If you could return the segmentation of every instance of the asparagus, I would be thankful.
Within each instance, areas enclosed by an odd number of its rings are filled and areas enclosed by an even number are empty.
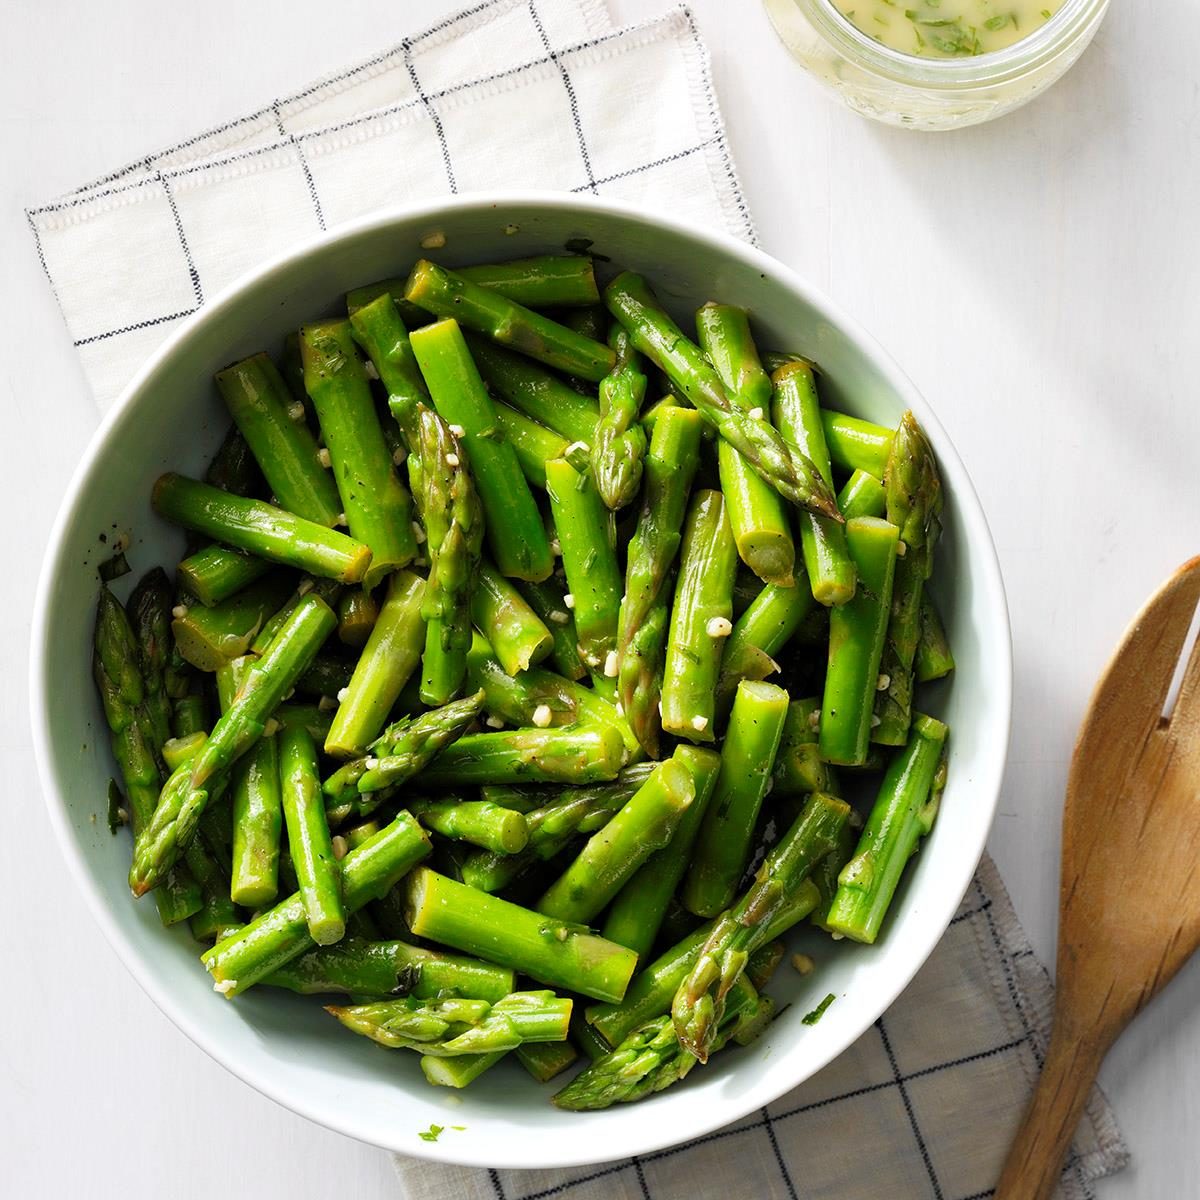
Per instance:
[[[530,484],[542,489],[546,487],[545,462],[566,456],[571,445],[565,438],[505,404],[496,402],[495,407],[498,428],[515,453],[521,470]],[[586,463],[587,455],[581,455],[582,461]]]
[[[273,901],[278,894],[278,869],[283,812],[280,785],[279,742],[277,736],[263,737],[243,760],[234,781],[232,797],[232,876],[229,895],[237,904],[258,909]]]
[[[888,520],[898,527],[907,552],[897,561],[886,637],[881,663],[882,683],[887,682],[874,699],[876,722],[870,738],[881,744],[896,746],[906,743],[911,713],[914,680],[913,665],[920,634],[920,605],[925,583],[932,573],[934,551],[941,527],[942,496],[940,479],[930,444],[910,411],[904,414],[895,435],[885,474]]]
[[[298,891],[202,955],[202,961],[213,977],[215,989],[231,999],[314,947],[302,899]],[[403,811],[377,835],[348,853],[341,863],[344,909],[352,914],[373,899],[383,896],[431,850],[428,837],[411,815]]]
[[[585,1014],[586,1020],[609,1048],[617,1046],[635,1029],[648,1021],[669,1013],[673,998],[693,967],[716,922],[709,921],[698,926],[642,969],[634,978],[621,1002],[588,1006]],[[763,938],[763,944],[774,940],[813,911],[819,900],[818,890],[810,880],[805,880],[796,890],[793,896],[770,917]]]
[[[405,291],[405,299],[443,318],[453,317],[466,326],[551,366],[596,383],[611,369],[615,357],[609,348],[559,324],[428,260],[419,260],[412,270]]]
[[[389,295],[406,327],[412,329],[429,322],[429,313],[404,299],[404,292],[406,281],[405,277],[392,277],[355,288],[347,292],[345,298],[347,312],[351,317],[381,296]]]
[[[520,1045],[515,1052],[521,1064],[537,1083],[545,1083],[559,1075],[573,1064],[579,1057],[578,1052],[569,1040],[562,1042],[534,1043]]]
[[[718,446],[718,463],[722,489],[728,506],[730,522],[741,559],[764,581],[787,587],[792,586],[795,563],[795,548],[782,496],[758,475],[747,459],[724,438]],[[699,344],[717,372],[731,405],[745,413],[755,413],[763,419],[771,404],[771,380],[761,366],[749,327],[748,316],[744,309],[709,302],[697,311],[696,322]]]
[[[297,691],[299,695],[317,698],[325,697],[334,698],[344,688],[348,687],[352,676],[355,663],[331,654],[319,654],[297,682]]]
[[[732,586],[738,557],[721,492],[701,490],[694,496],[683,535],[680,571],[671,615],[661,705],[663,730],[693,741],[714,741],[715,694],[725,639],[731,630]]]
[[[833,791],[836,785],[831,768],[821,760],[818,742],[818,731],[820,716],[820,700],[816,698],[806,698],[789,703],[781,740],[775,760],[772,778],[772,793],[780,798],[800,796],[813,792]]]
[[[416,555],[411,499],[396,475],[391,454],[385,443],[365,369],[356,352],[349,321],[326,321],[305,327],[299,332],[306,389],[315,406],[328,451],[345,518],[352,535],[371,549],[372,561],[363,581],[370,590],[391,571],[410,562]]]
[[[525,817],[520,813],[489,801],[473,801],[443,798],[414,800],[407,807],[425,827],[442,836],[457,841],[462,841],[505,855],[517,854],[524,849],[528,841],[528,829]]]
[[[207,731],[209,720],[206,699],[200,692],[191,692],[172,701],[172,732],[175,738],[181,738],[200,731]]]
[[[283,603],[263,624],[249,647],[254,654],[262,654],[305,596],[311,594],[317,596],[333,609],[338,605],[343,590],[341,585],[330,580],[302,575],[291,594]]]
[[[535,308],[594,305],[599,299],[592,259],[584,255],[542,255],[523,259],[459,268],[458,274],[474,283],[499,293],[520,304]]]
[[[600,913],[653,852],[666,846],[698,792],[692,772],[681,762],[672,759],[662,762],[638,792],[585,845],[569,867],[544,893],[537,905],[539,911],[564,921],[587,923]]]
[[[324,746],[326,754],[343,757],[361,754],[382,728],[405,683],[418,666],[425,633],[421,611],[427,583],[410,571],[401,570],[391,576],[380,612],[346,689],[339,696],[339,706]]]
[[[818,792],[812,796],[795,822],[759,868],[750,887],[735,904],[717,917],[693,967],[672,1000],[672,1017],[681,1044],[702,1062],[706,1062],[720,1027],[727,993],[744,971],[749,954],[772,938],[767,935],[773,917],[795,894],[816,863],[836,846],[839,830],[849,817],[849,806],[838,799]]]
[[[699,451],[701,419],[694,410],[674,408],[655,424],[645,464],[645,486],[636,532],[629,543],[624,594],[620,608],[618,628],[618,691],[626,718],[641,745],[651,756],[657,756],[659,724],[658,709],[667,623],[668,575],[680,544],[680,533]]]
[[[166,473],[154,485],[152,502],[155,512],[174,523],[267,560],[349,584],[363,580],[373,559],[369,547],[348,536],[261,501],[235,496],[174,473]]]
[[[726,909],[732,902],[750,858],[755,827],[769,784],[788,706],[788,693],[769,683],[743,682],[738,686],[721,755],[720,772],[699,835],[680,897],[686,908],[700,916],[712,917]]]
[[[571,612],[564,602],[564,593],[553,579],[537,583],[522,583],[519,588],[522,595],[550,632],[553,644],[550,656],[557,671],[567,679],[576,680],[583,678],[587,671],[578,651],[578,638]]]
[[[485,537],[502,575],[536,581],[549,576],[553,561],[541,517],[512,447],[503,439],[494,409],[456,321],[444,320],[415,332],[411,343],[438,412],[448,422],[463,428],[462,440],[486,518]]]
[[[477,585],[471,600],[471,618],[494,650],[506,673],[515,676],[546,658],[553,648],[553,638],[549,630],[513,584],[488,563],[484,563],[479,570]]]
[[[443,1058],[432,1056],[423,1056],[420,1061],[421,1070],[427,1082],[434,1086],[464,1088],[504,1058],[507,1052],[498,1051],[486,1054],[463,1055],[451,1058]]]
[[[830,763],[852,765],[864,763],[868,752],[876,692],[891,600],[899,534],[896,526],[876,518],[859,518],[847,523],[847,541],[851,555],[855,561],[861,586],[853,599],[831,611],[828,662],[821,713],[819,742],[822,759]]]
[[[481,851],[468,857],[462,865],[463,882],[480,891],[494,893],[508,886],[533,865],[554,859],[576,835],[590,834],[601,828],[640,789],[656,764],[637,764],[622,771],[616,781],[587,787],[572,787],[525,814],[529,838],[526,849],[515,855],[502,855]]]
[[[602,380],[599,387],[601,416],[596,426],[592,445],[591,468],[596,487],[606,507],[615,511],[628,504],[636,497],[643,472],[643,460],[646,450],[646,434],[637,422],[646,387],[646,378],[640,369],[640,359],[630,342],[627,332],[616,325],[608,342],[616,354],[616,363],[611,373]]]
[[[143,708],[154,743],[153,749],[158,751],[171,735],[171,708],[166,688],[166,674],[171,648],[170,626],[172,601],[169,583],[161,568],[155,568],[143,576],[130,595],[126,608],[137,645],[137,662],[143,683]]]
[[[603,936],[636,952],[640,961],[647,957],[657,937],[669,903],[680,883],[691,859],[697,836],[709,806],[721,763],[720,757],[713,751],[691,746],[679,746],[672,757],[690,773],[695,794],[694,800],[683,814],[668,844],[652,853],[611,902],[602,931]]]
[[[347,646],[361,650],[368,640],[371,631],[378,617],[379,607],[370,593],[364,587],[346,590],[339,598],[337,606],[338,620],[337,634],[340,641]]]
[[[904,868],[922,836],[931,828],[940,792],[935,787],[948,730],[940,720],[914,713],[908,745],[891,760],[854,854],[839,874],[839,886],[825,920],[829,930],[860,942],[874,943]]]
[[[308,731],[302,727],[284,727],[279,736],[279,765],[283,813],[287,829],[290,855],[296,872],[310,936],[319,945],[328,945],[341,939],[345,932],[346,912],[342,899],[341,870],[334,853],[323,801],[315,745]]]
[[[722,702],[731,700],[739,679],[754,675],[758,651],[773,660],[794,635],[814,606],[812,590],[800,578],[793,587],[784,588],[771,584],[766,585],[738,618],[725,646],[717,692]]]
[[[775,423],[782,436],[812,461],[828,486],[832,489],[832,467],[823,429],[815,379],[811,366],[799,360],[779,368],[772,377],[774,388],[772,411]],[[801,549],[812,593],[818,602],[826,606],[843,604],[854,595],[857,581],[856,569],[847,549],[843,524],[826,517],[807,512],[800,514]]]
[[[467,343],[480,374],[494,395],[522,415],[560,435],[570,443],[580,444],[587,454],[595,442],[601,410],[594,395],[581,395],[559,376],[522,355],[508,351],[483,338],[467,333]]]
[[[342,506],[334,480],[321,464],[316,441],[304,419],[303,407],[291,408],[296,403],[274,364],[265,353],[258,353],[218,372],[215,381],[230,413],[250,448],[279,506],[323,526],[336,525]]]
[[[410,969],[399,952],[410,948],[399,942],[366,941],[358,938],[347,937],[336,945],[316,948],[284,965],[263,980],[265,984],[306,995],[337,993],[365,996],[383,996],[412,993],[412,984],[420,975],[420,968]]]
[[[176,577],[182,591],[207,606],[217,605],[238,593],[272,569],[272,564],[265,560],[212,542],[184,559],[176,567]]]
[[[158,884],[190,840],[214,784],[221,782],[219,773],[225,771],[263,735],[271,713],[289,691],[337,622],[333,613],[325,603],[311,594],[300,602],[263,656],[250,667],[234,703],[221,717],[195,759],[175,770],[164,786],[151,821],[136,839],[129,886],[138,897]]]
[[[812,878],[820,894],[820,901],[810,917],[812,923],[827,932],[835,932],[828,926],[828,914],[839,887],[838,879],[842,870],[853,855],[858,839],[857,831],[848,823],[842,828],[836,848],[821,861],[813,871]]]
[[[919,636],[914,662],[915,675],[918,682],[927,682],[944,677],[954,669],[955,663],[940,615],[930,599],[926,594],[922,599],[919,612]]]
[[[483,709],[494,718],[519,726],[537,725],[542,727],[567,725],[581,719],[577,694],[587,689],[551,672],[535,667],[513,676],[508,674],[496,658],[488,641],[476,634],[467,657],[467,687],[484,693]]]
[[[267,621],[285,601],[291,589],[290,581],[281,573],[276,572],[213,607],[177,605],[171,627],[175,645],[186,662],[204,671],[215,671],[247,653]]]
[[[893,436],[892,430],[865,420],[829,410],[821,410],[821,421],[832,464],[846,471],[862,470],[879,479],[883,478]]]
[[[789,447],[767,421],[754,418],[731,403],[720,379],[698,348],[685,337],[656,299],[643,277],[626,271],[613,280],[605,290],[605,301],[611,313],[629,332],[635,346],[661,368],[725,441],[737,449],[768,484],[794,503],[839,519],[832,494],[812,463]]]
[[[880,480],[868,472],[860,469],[854,470],[838,495],[838,506],[846,520],[860,516],[884,517],[886,509],[886,493]]]
[[[251,448],[235,424],[228,429],[217,451],[205,472],[204,481],[215,488],[242,496],[254,496],[262,494],[266,487]]]
[[[213,857],[195,839],[185,851],[186,868],[199,886],[202,900],[201,905],[189,918],[189,928],[193,937],[200,941],[220,938],[243,923],[240,913],[230,896],[229,879]]]
[[[586,1068],[552,1098],[555,1106],[568,1111],[593,1111],[607,1108],[616,1103],[633,1102],[665,1089],[685,1077],[697,1062],[695,1056],[681,1046],[670,1017],[664,1015],[633,1031],[614,1049]],[[752,1013],[759,1028],[770,1012],[769,1001],[760,1000],[755,988],[744,978],[739,980],[727,1004],[720,1033],[713,1048],[714,1052],[735,1036]],[[768,1006],[766,1013],[759,1017],[760,1003]]]
[[[455,787],[488,784],[561,783],[593,783],[614,779],[625,761],[626,749],[620,730],[613,726],[578,725],[560,728],[522,729],[500,733],[468,734],[441,754],[438,761],[424,771],[422,778],[427,785]]]
[[[607,512],[594,483],[588,476],[577,471],[565,459],[546,463],[548,495],[561,549],[581,654],[586,664],[610,677],[616,677],[616,648],[618,617],[621,595],[621,578]]]
[[[418,774],[476,719],[482,703],[482,694],[476,694],[413,718],[405,717],[388,727],[370,746],[371,754],[344,764],[325,781],[323,789],[327,797],[327,815],[333,824],[339,824],[354,816],[368,816],[386,797],[390,790]]]
[[[397,423],[406,448],[411,455],[419,448],[418,405],[429,400],[428,391],[418,366],[405,323],[392,296],[384,291],[370,302],[350,311],[350,325],[352,336],[372,363],[387,394],[389,411]]]
[[[408,883],[407,915],[413,933],[522,972],[545,984],[607,1001],[620,1001],[636,964],[636,955],[581,928],[529,910],[458,883],[423,867],[413,872]]]

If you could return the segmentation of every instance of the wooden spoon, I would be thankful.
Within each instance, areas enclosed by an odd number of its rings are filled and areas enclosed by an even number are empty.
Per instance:
[[[1174,707],[1166,719],[1161,715],[1200,595],[1200,557],[1182,565],[1136,617],[1096,688],[1074,750],[1064,805],[1057,976],[1053,1030],[1041,1078],[1010,1152],[996,1194],[996,1200],[1048,1200],[1059,1180],[1064,1157],[1105,1054],[1130,1021],[1173,976],[1200,943],[1200,640],[1189,657]]]

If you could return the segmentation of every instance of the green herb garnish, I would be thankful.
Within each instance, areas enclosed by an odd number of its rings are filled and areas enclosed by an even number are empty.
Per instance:
[[[435,1124],[431,1124],[428,1130],[419,1132],[418,1136],[423,1140],[430,1142],[437,1142],[440,1135],[444,1130],[444,1127]]]
[[[814,1025],[818,1022],[835,999],[834,993],[828,993],[815,1009],[806,1014],[802,1019],[802,1023],[806,1025]]]

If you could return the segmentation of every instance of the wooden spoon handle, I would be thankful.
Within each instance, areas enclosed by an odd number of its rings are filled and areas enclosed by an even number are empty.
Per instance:
[[[1075,1037],[1062,1022],[1056,1021],[1042,1073],[1021,1126],[1010,1149],[995,1195],[995,1200],[1050,1200],[1061,1175],[1062,1165],[1110,1042]]]

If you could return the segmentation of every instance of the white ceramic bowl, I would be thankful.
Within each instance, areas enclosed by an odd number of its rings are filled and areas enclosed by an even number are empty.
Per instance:
[[[263,1093],[319,1124],[382,1147],[439,1160],[503,1167],[562,1166],[644,1153],[712,1130],[768,1103],[817,1072],[857,1039],[902,991],[945,931],[980,857],[998,797],[1009,732],[1011,680],[1010,634],[1002,582],[987,525],[967,473],[937,419],[891,359],[851,320],[784,266],[740,242],[609,201],[537,194],[464,198],[381,214],[300,246],[215,298],[167,341],[108,414],[71,483],[51,538],[40,584],[33,634],[31,704],[35,742],[49,811],[68,861],[104,932],[125,964],[164,1012],[215,1059]],[[764,347],[801,351],[820,365],[825,399],[831,405],[891,426],[910,407],[926,428],[940,460],[948,505],[935,585],[959,664],[952,680],[921,700],[952,725],[949,783],[937,825],[906,875],[879,943],[871,948],[819,939],[818,970],[806,977],[782,968],[772,989],[787,1010],[752,1047],[720,1055],[684,1083],[649,1101],[592,1114],[561,1114],[517,1065],[502,1064],[461,1094],[425,1085],[414,1055],[385,1051],[340,1029],[314,1001],[260,987],[231,1003],[215,995],[185,930],[163,930],[151,902],[134,903],[126,887],[129,836],[110,836],[105,825],[106,782],[113,770],[90,669],[97,563],[110,552],[98,535],[129,531],[134,572],[179,558],[180,537],[150,513],[150,485],[164,469],[200,473],[228,422],[211,381],[214,371],[238,356],[279,345],[284,332],[336,306],[349,287],[405,271],[433,231],[447,238],[435,257],[451,265],[559,250],[569,238],[590,238],[596,252],[645,273],[688,328],[693,308],[709,297],[749,307]],[[818,1025],[804,1026],[800,1018],[829,991],[837,997]],[[434,1144],[416,1136],[433,1122],[449,1127]]]

